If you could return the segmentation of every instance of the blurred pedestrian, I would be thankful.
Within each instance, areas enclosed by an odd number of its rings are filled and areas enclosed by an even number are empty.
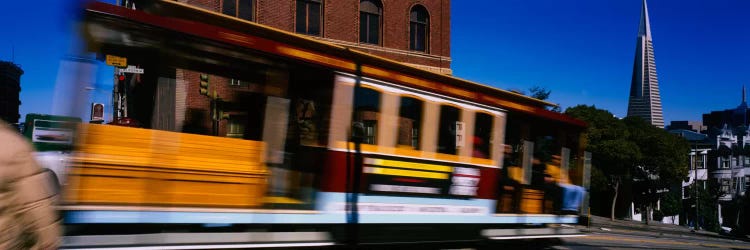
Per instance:
[[[33,158],[33,150],[30,144],[6,123],[0,120],[0,249],[55,249],[59,246],[60,238],[60,220],[54,209],[54,203],[57,197],[56,187],[48,171],[43,171]]]
[[[522,173],[521,174],[521,169],[516,163],[516,159],[514,159],[513,150],[510,145],[504,145],[503,151],[504,155],[503,159],[504,163],[501,169],[501,173],[499,187],[499,194],[500,198],[498,198],[500,205],[502,212],[507,212],[516,213],[520,212],[520,207],[522,187],[520,181]],[[506,195],[510,195],[510,199],[506,199]]]

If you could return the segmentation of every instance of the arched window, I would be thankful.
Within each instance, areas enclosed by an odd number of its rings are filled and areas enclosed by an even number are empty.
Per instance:
[[[428,51],[429,37],[429,15],[425,7],[421,5],[416,5],[411,9],[410,16],[410,49],[412,50],[426,52]]]
[[[251,21],[254,21],[254,4],[255,0],[222,0],[222,13],[228,15],[232,16]]]
[[[377,0],[361,0],[360,5],[360,42],[364,43],[375,44],[380,44],[381,27],[382,19],[382,3]]]
[[[296,0],[296,32],[303,34],[319,36],[321,34],[322,14],[322,5],[321,0]]]

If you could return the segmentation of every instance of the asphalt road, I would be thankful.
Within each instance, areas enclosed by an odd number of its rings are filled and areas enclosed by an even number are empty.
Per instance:
[[[590,233],[586,237],[566,238],[562,240],[562,244],[552,247],[552,249],[750,249],[750,242],[693,235],[663,235],[655,234],[651,235],[635,234],[607,233]]]

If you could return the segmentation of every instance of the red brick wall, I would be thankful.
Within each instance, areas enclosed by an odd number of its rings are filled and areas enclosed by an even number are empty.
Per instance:
[[[194,71],[179,69],[177,72],[178,78],[181,73],[187,85],[186,89],[187,93],[186,102],[186,107],[185,122],[187,123],[194,120],[200,121],[199,125],[207,130],[207,134],[211,134],[212,124],[210,109],[210,99],[206,96],[200,95],[199,89],[200,75],[202,73]],[[229,85],[229,79],[213,75],[209,75],[209,90],[212,95],[215,89],[219,96],[225,99],[231,95],[232,91]],[[226,135],[226,120],[221,120],[219,128],[219,135]],[[201,111],[201,117],[196,117],[197,114],[193,113],[197,110]]]
[[[257,21],[258,23],[270,26],[290,32],[294,32],[296,1],[292,0],[256,0],[256,9]]]
[[[180,2],[182,2],[195,6],[208,10],[219,12],[221,11],[221,0],[180,0]]]
[[[329,0],[324,3],[325,14],[324,15],[324,37],[332,39],[350,42],[359,42],[359,1],[349,0]]]
[[[390,1],[383,1],[384,37],[384,46],[404,50],[408,50],[409,40],[409,29],[410,11],[413,6],[418,4],[422,5],[427,9],[430,16],[430,43],[428,53],[433,55],[450,56],[449,50],[444,50],[445,44],[449,42],[449,36],[445,35],[449,33],[449,12],[450,0],[392,0]],[[357,29],[353,30],[358,34]]]
[[[450,69],[450,60],[441,60],[440,57],[450,57],[450,0],[381,0],[383,4],[383,33],[381,46],[364,45],[360,46],[352,45],[357,49],[402,62]],[[323,38],[331,39],[355,44],[359,44],[359,0],[324,0],[323,26],[322,28]],[[256,0],[256,22],[287,31],[294,32],[296,0]],[[430,35],[428,53],[424,53],[409,50],[409,18],[411,7],[417,4],[423,5],[428,11],[430,16]],[[184,0],[188,3],[214,11],[221,12],[221,0]],[[399,50],[388,52],[376,49],[379,47]]]

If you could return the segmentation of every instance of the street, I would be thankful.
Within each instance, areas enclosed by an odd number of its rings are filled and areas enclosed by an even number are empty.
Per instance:
[[[563,239],[563,244],[554,247],[551,249],[750,249],[750,243],[743,241],[717,238],[693,235],[660,235],[656,232],[649,235],[641,233],[636,234],[626,233],[600,233],[596,232],[584,237],[569,238]]]

